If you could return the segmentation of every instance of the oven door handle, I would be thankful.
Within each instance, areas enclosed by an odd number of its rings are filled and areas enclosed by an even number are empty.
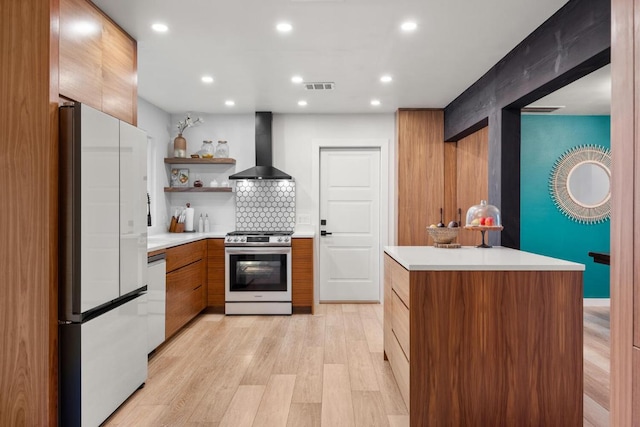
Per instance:
[[[225,248],[226,253],[231,254],[286,254],[291,253],[291,247],[241,247],[243,248],[235,247],[230,248]]]

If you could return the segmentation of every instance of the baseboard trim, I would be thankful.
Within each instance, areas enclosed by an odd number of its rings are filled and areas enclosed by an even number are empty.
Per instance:
[[[586,307],[603,307],[610,306],[610,298],[584,298],[583,301],[583,306]]]

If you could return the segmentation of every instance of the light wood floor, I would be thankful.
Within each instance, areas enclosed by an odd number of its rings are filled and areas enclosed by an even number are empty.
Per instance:
[[[104,426],[327,426],[331,427],[352,426],[408,426],[408,415],[388,363],[383,360],[383,306],[368,304],[317,305],[316,315],[296,315],[289,317],[201,315],[155,353],[149,360],[149,377],[145,387],[137,392],[105,422]],[[608,426],[609,308],[585,309],[585,426]]]

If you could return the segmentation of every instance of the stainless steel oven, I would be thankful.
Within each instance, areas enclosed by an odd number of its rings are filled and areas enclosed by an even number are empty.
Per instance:
[[[225,314],[291,314],[292,310],[291,273],[291,245],[289,236],[275,235],[257,235],[256,233],[239,235],[235,232],[225,237]]]

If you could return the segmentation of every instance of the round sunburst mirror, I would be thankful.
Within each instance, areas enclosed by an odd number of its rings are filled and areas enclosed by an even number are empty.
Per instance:
[[[560,211],[572,220],[586,224],[600,223],[609,219],[610,215],[611,175],[611,159],[610,150],[602,146],[590,145],[585,145],[572,148],[561,155],[555,163],[550,176],[550,190],[553,201]]]

